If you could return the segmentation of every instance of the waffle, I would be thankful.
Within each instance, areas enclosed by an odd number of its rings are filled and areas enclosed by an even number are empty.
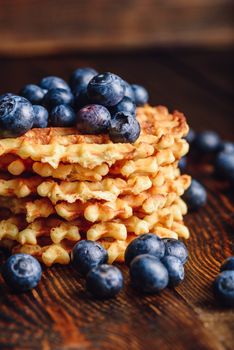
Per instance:
[[[116,161],[124,159],[142,159],[152,155],[157,150],[168,148],[172,148],[175,141],[181,139],[188,131],[188,127],[184,115],[178,112],[174,112],[174,114],[170,114],[166,108],[145,106],[144,108],[138,108],[137,115],[139,121],[141,125],[142,132],[135,144],[113,144],[110,140],[107,135],[80,135],[76,129],[64,128],[32,129],[23,136],[13,139],[4,139],[0,141],[0,156],[8,154],[13,154],[23,159],[30,159],[44,163],[50,164],[52,167],[57,168],[60,162],[69,163],[76,163],[83,167],[92,169],[104,163],[108,164],[109,166],[113,165]]]
[[[150,214],[155,212],[162,207],[171,205],[179,195],[184,192],[190,182],[184,181],[184,175],[173,181],[171,180],[161,186],[152,186],[149,190],[141,192],[138,194],[127,194],[120,196],[113,201],[102,202],[93,200],[84,202],[77,200],[71,203],[70,202],[62,201],[54,205],[48,198],[14,198],[0,196],[0,208],[7,208],[14,214],[26,214],[26,221],[30,223],[39,218],[45,218],[55,214],[69,221],[82,217],[91,222],[102,221],[109,221],[117,217],[125,219],[133,215],[133,211],[137,211],[146,214]],[[169,193],[165,192],[172,187],[170,187],[171,182],[174,190]]]
[[[68,254],[76,242],[81,239],[81,233],[84,232],[85,238],[101,242],[108,251],[110,261],[121,261],[125,250],[131,238],[150,231],[162,237],[179,238],[177,237],[188,238],[188,231],[182,220],[182,216],[186,211],[186,205],[179,198],[172,206],[158,210],[157,215],[155,213],[151,215],[141,218],[134,215],[127,219],[119,219],[108,222],[101,222],[93,225],[83,220],[77,220],[73,222],[68,222],[58,218],[40,219],[35,220],[30,224],[27,223],[24,217],[20,215],[11,217],[8,219],[0,221],[0,236],[1,246],[10,247],[13,252],[20,252],[29,253],[38,257],[48,266],[57,263],[65,264],[69,263],[70,259]]]
[[[70,263],[70,253],[74,245],[81,239],[87,239],[99,242],[107,249],[110,263],[123,260],[125,250],[130,241],[139,235],[150,232],[154,233],[161,237],[188,238],[189,232],[182,220],[187,211],[186,204],[179,198],[190,185],[191,178],[187,175],[181,175],[177,165],[179,161],[188,151],[188,143],[182,138],[189,132],[184,115],[178,112],[170,114],[165,107],[151,107],[147,105],[137,109],[137,117],[141,127],[141,135],[134,144],[113,144],[107,135],[80,135],[75,128],[56,128],[32,129],[23,136],[13,139],[0,139],[0,245],[9,249],[14,253],[21,252],[32,254],[49,267],[55,263],[66,264]]]
[[[188,150],[188,144],[183,140],[176,140],[171,149],[164,149],[154,152],[154,155],[149,157],[135,160],[125,160],[117,161],[110,169],[106,163],[97,166],[92,169],[86,168],[78,164],[65,164],[61,163],[55,168],[48,163],[35,162],[29,158],[26,160],[12,154],[7,154],[0,157],[0,170],[6,170],[6,168],[11,175],[20,175],[26,172],[34,173],[39,175],[42,177],[51,177],[57,179],[71,181],[99,181],[109,173],[111,175],[121,175],[124,177],[128,177],[133,174],[154,174],[161,165],[165,166],[171,164],[176,160],[180,159]]]
[[[166,228],[170,229],[175,221],[177,222],[181,222],[183,218],[182,216],[186,214],[187,210],[185,203],[181,199],[177,197],[175,201],[168,207],[162,207],[151,214],[147,215],[141,212],[136,212],[127,218],[116,218],[110,221],[101,221],[97,223],[93,223],[84,218],[80,218],[76,220],[68,222],[68,221],[58,217],[53,217],[36,219],[31,223],[27,222],[25,215],[10,215],[9,218],[0,221],[0,239],[7,238],[18,241],[21,243],[25,243],[27,241],[22,241],[22,237],[27,237],[24,239],[29,239],[27,243],[36,244],[36,237],[44,235],[46,236],[50,235],[53,230],[61,225],[65,224],[67,229],[74,226],[78,228],[80,232],[85,232],[87,239],[97,240],[104,236],[121,240],[125,240],[127,232],[133,233],[137,235],[148,232],[154,228],[157,224],[163,224]],[[15,236],[16,229],[18,230],[18,237]],[[15,228],[14,229],[9,229],[9,225],[12,228],[12,224]],[[28,234],[30,231],[30,239]],[[58,243],[53,240],[51,236],[53,242]]]

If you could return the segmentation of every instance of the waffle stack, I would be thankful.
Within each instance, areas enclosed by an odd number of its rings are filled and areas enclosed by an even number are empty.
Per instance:
[[[178,160],[188,152],[188,145],[183,137],[189,132],[184,115],[178,112],[170,114],[165,106],[153,107],[147,105],[137,109],[137,118],[141,125],[141,135],[134,144],[112,143],[107,135],[80,135],[76,129],[66,128],[33,129],[22,136],[14,139],[0,139],[0,245],[9,248],[13,253],[22,252],[34,255],[46,265],[50,266],[55,263],[68,264],[70,260],[70,252],[75,243],[81,239],[88,239],[98,241],[107,249],[110,263],[114,261],[123,261],[124,252],[129,242],[138,235],[151,232],[163,237],[188,238],[190,233],[183,223],[183,216],[187,210],[186,205],[180,197],[190,185],[190,176],[181,175],[178,166]]]

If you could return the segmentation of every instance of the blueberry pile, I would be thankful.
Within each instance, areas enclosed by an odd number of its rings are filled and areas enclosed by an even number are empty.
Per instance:
[[[140,131],[140,126],[136,118],[136,107],[143,105],[148,102],[148,93],[143,86],[135,84],[131,85],[117,75],[109,72],[99,74],[96,70],[87,67],[76,69],[72,74],[69,80],[69,84],[61,78],[54,76],[45,77],[40,81],[38,85],[32,84],[25,85],[17,95],[9,93],[0,96],[0,137],[16,137],[23,134],[32,128],[59,127],[76,127],[82,134],[91,134],[108,133],[112,142],[133,143],[139,137]]]
[[[205,131],[198,133],[194,133],[196,132],[191,128],[186,138],[191,148],[192,152],[201,157],[208,154],[214,165],[214,170],[215,174],[227,181],[232,185],[234,185],[234,143],[222,140],[216,132],[210,131]],[[202,184],[197,181],[198,180],[193,179],[191,185],[184,195],[183,198],[187,204],[190,210],[195,210],[205,205],[207,200],[207,194],[206,190]],[[179,167],[183,173],[186,169],[187,163],[187,158],[183,157],[179,163]]]
[[[214,281],[214,293],[217,299],[224,305],[233,307],[234,305],[234,256],[232,256],[227,259],[222,265],[220,271],[221,269],[221,271]]]
[[[188,258],[188,253],[184,244],[180,241],[173,239],[161,239],[153,234],[144,234],[132,241],[129,245],[125,253],[125,261],[126,265],[130,266],[130,274],[131,282],[134,288],[143,293],[156,293],[168,286],[175,287],[184,279],[184,265]],[[110,298],[116,296],[123,287],[123,277],[121,272],[117,267],[107,264],[108,256],[106,250],[97,242],[86,240],[76,244],[72,252],[72,261],[73,265],[86,279],[86,286],[88,291],[95,297],[101,299]]]
[[[130,267],[130,277],[132,285],[138,292],[150,294],[157,293],[164,289],[168,286],[175,287],[184,280],[184,265],[188,258],[188,252],[183,242],[175,239],[161,239],[157,236],[153,234],[143,234],[131,242],[127,248],[125,254],[125,263]]]
[[[156,293],[168,286],[175,287],[184,279],[184,265],[188,258],[188,253],[184,244],[180,241],[173,239],[161,239],[153,234],[144,234],[131,242],[128,247],[125,254],[125,262],[130,268],[130,274],[131,282],[134,288],[143,293]],[[86,278],[86,283],[87,291],[91,293],[95,298],[102,299],[111,298],[117,295],[123,287],[123,277],[121,271],[115,266],[107,264],[108,258],[107,252],[99,243],[88,240],[82,240],[75,245],[72,251],[71,256],[72,264],[77,271]],[[16,292],[22,292],[27,291],[37,286],[41,278],[42,271],[39,262],[33,257],[26,254],[17,254],[11,256],[5,263],[2,268],[2,275],[7,285]]]

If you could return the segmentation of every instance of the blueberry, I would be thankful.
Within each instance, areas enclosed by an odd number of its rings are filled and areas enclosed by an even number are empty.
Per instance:
[[[92,104],[88,96],[87,91],[87,87],[85,86],[79,86],[79,88],[75,91],[74,92],[74,107],[76,111],[78,111],[82,108],[88,105]]]
[[[190,186],[185,192],[183,196],[183,198],[188,206],[189,209],[192,210],[196,210],[201,207],[205,205],[207,200],[207,193],[204,187],[197,181],[193,179]]]
[[[141,106],[147,103],[149,98],[148,92],[147,91],[143,86],[135,84],[133,84],[131,85],[134,95],[134,99],[137,106]]]
[[[212,131],[204,131],[202,132],[197,134],[194,143],[195,141],[195,145],[196,149],[202,153],[207,153],[216,152],[218,149],[220,145],[221,140],[217,133]]]
[[[225,305],[233,307],[234,305],[234,270],[224,271],[219,274],[216,278],[214,282],[214,293],[217,299],[218,299]]]
[[[119,112],[127,112],[135,116],[136,110],[136,106],[134,102],[128,97],[124,97],[118,104],[110,108],[109,109],[112,115],[114,115]]]
[[[168,238],[164,238],[163,241],[165,245],[165,256],[174,256],[178,258],[184,264],[185,264],[188,258],[188,252],[186,247],[184,243],[183,242],[176,239]]]
[[[85,275],[86,274],[93,268],[106,263],[108,259],[108,255],[107,252],[99,243],[88,240],[82,240],[75,245],[72,251],[72,257],[73,265],[77,268],[79,272]]]
[[[131,114],[127,112],[118,112],[118,113],[114,115],[110,122],[109,135],[111,140],[115,143],[133,143],[138,139],[141,130],[140,125],[135,117]]]
[[[51,110],[50,117],[50,122],[51,126],[56,127],[68,127],[75,126],[76,120],[76,114],[74,110],[69,106],[65,105],[58,105]]]
[[[125,91],[124,96],[130,98],[133,102],[135,99],[133,90],[131,86],[128,82],[124,81],[125,87]]]
[[[139,291],[143,293],[156,293],[164,289],[168,285],[169,279],[168,272],[164,265],[160,261],[159,259],[151,255],[147,254],[143,254],[136,257],[132,260],[130,267],[130,277],[132,285]]]
[[[178,164],[179,167],[181,171],[184,171],[186,169],[187,163],[187,159],[185,156],[181,158]]]
[[[221,142],[219,147],[218,150],[219,152],[234,153],[234,144],[233,142],[223,141],[225,142]]]
[[[169,278],[169,286],[174,287],[178,285],[179,283],[183,281],[184,277],[184,268],[183,264],[180,259],[174,256],[170,256],[170,255],[162,258],[161,262],[163,263],[166,268],[168,272]]]
[[[33,105],[34,117],[34,118],[33,128],[46,128],[48,125],[48,112],[43,106],[39,105]]]
[[[45,90],[38,86],[33,84],[27,84],[29,85],[25,85],[20,92],[20,95],[24,97],[29,100],[32,104],[40,104],[42,101],[44,97],[47,92],[47,90]]]
[[[0,99],[0,137],[14,137],[19,136],[23,134],[32,128],[34,120],[34,113],[32,105],[28,100],[21,96],[11,95],[8,94]]]
[[[146,254],[147,254],[151,255],[160,259],[164,256],[165,250],[165,246],[163,240],[154,234],[144,234],[138,237],[131,242],[128,246],[125,252],[125,261],[126,265],[129,265],[134,258],[139,255]]]
[[[63,89],[59,88],[55,88],[48,91],[44,98],[43,102],[49,110],[50,110],[56,106],[64,104],[65,105],[72,105],[74,101],[74,97],[72,93],[70,91]]]
[[[192,144],[196,137],[196,134],[194,130],[190,128],[188,133],[186,137],[185,138],[189,144]]]
[[[47,76],[42,79],[39,84],[41,88],[48,90],[53,89],[59,88],[60,89],[64,89],[70,91],[70,88],[68,84],[62,79],[58,77],[54,76]]]
[[[87,275],[86,283],[87,289],[91,294],[97,298],[102,299],[112,298],[112,297],[116,296],[123,287],[123,277],[121,271],[117,267],[110,265],[105,264],[94,267],[90,270]]]
[[[41,266],[35,258],[30,255],[26,254],[17,254],[10,257],[5,263],[2,268],[2,275],[7,285],[15,291],[21,292],[29,290],[37,286],[41,278],[42,271]]]
[[[234,183],[234,152],[227,152],[223,151],[223,152],[218,153],[215,160],[215,168],[216,172],[224,178]]]
[[[4,99],[9,97],[13,97],[18,96],[12,93],[5,93],[1,95],[0,96],[0,103],[2,99],[3,101]]]
[[[233,270],[234,272],[234,256],[230,256],[232,257],[227,258],[222,265],[220,270],[222,271],[229,270]]]
[[[87,86],[90,81],[94,76],[98,75],[98,72],[94,69],[89,67],[85,67],[83,68],[79,68],[74,71],[71,76],[69,81],[71,86],[72,90],[76,90],[78,86]]]
[[[107,73],[99,74],[92,78],[88,85],[87,92],[88,90],[88,95],[92,102],[100,104],[106,106],[113,106],[120,102],[123,99],[125,91],[125,85],[123,80],[118,76],[112,73],[108,72]]]
[[[107,130],[110,124],[111,116],[109,112],[106,107],[99,105],[93,104],[91,104],[84,107],[78,111],[76,118],[76,124],[77,128],[81,133],[88,134],[97,134],[107,132]]]

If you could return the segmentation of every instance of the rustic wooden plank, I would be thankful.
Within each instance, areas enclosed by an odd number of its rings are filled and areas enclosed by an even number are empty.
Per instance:
[[[233,348],[234,319],[234,311],[222,307],[213,299],[212,282],[218,272],[221,262],[228,256],[233,254],[234,210],[234,196],[227,183],[218,180],[212,174],[212,167],[195,158],[189,162],[189,172],[205,184],[208,190],[209,200],[207,206],[196,213],[190,214],[185,219],[191,231],[191,239],[187,242],[190,254],[190,258],[186,268],[186,280],[175,290],[168,289],[156,296],[141,296],[134,292],[129,284],[127,267],[121,267],[125,277],[125,288],[116,299],[109,301],[97,301],[86,294],[84,281],[72,267],[55,266],[44,271],[41,283],[34,291],[21,295],[16,295],[9,291],[0,277],[0,349],[79,349],[102,349],[106,350],[127,349],[133,350],[152,349],[198,349],[221,350]],[[84,55],[41,58],[22,60],[0,60],[1,78],[0,93],[7,90],[16,91],[25,83],[30,81],[35,82],[47,74],[56,74],[66,77],[71,70],[80,65],[90,65],[102,70],[111,70],[123,75],[128,79],[145,84],[150,90],[152,103],[165,103],[172,107],[176,107],[189,112],[191,123],[201,128],[212,127],[219,131],[221,119],[223,136],[233,138],[233,126],[231,116],[231,105],[227,104],[228,97],[221,94],[220,100],[212,96],[219,81],[211,79],[210,91],[206,91],[206,86],[197,84],[193,77],[193,66],[189,67],[192,77],[190,78],[189,70],[176,69],[169,59],[171,52],[150,52],[145,53]],[[184,52],[175,54],[175,59],[183,63]],[[216,54],[224,63],[230,59],[217,52]],[[227,69],[220,75],[222,82],[226,81]],[[5,260],[5,255],[0,251],[0,261]],[[226,91],[225,83],[221,88]]]
[[[101,0],[78,1],[74,0],[43,0],[39,1],[35,0],[8,0],[1,2],[0,21],[0,53],[10,55],[29,55],[64,52],[76,49],[96,50],[141,47],[173,45],[182,46],[201,45],[205,46],[228,45],[234,41],[232,13],[234,9],[232,0],[202,0],[179,1],[169,0],[160,1],[150,0],[121,0],[117,1]]]
[[[13,295],[3,286],[1,302],[4,307],[1,311],[0,328],[5,331],[0,333],[0,343],[3,349],[8,344],[17,349],[21,347],[26,348],[40,349],[47,344],[53,348],[60,347],[66,349],[75,346],[80,349],[114,349],[118,348],[143,349],[146,343],[152,350],[160,347],[170,350],[173,343],[175,349],[186,349],[188,344],[191,343],[191,349],[220,349],[213,332],[206,332],[195,311],[175,292],[168,289],[159,296],[141,296],[132,291],[127,282],[126,288],[116,300],[108,301],[95,301],[83,292],[83,282],[80,277],[73,269],[65,267],[54,267],[44,273],[41,285],[35,291],[19,296]],[[19,322],[12,327],[12,320],[7,320],[7,315],[12,315],[15,310],[15,317]],[[127,281],[127,272],[125,267],[125,276]]]

